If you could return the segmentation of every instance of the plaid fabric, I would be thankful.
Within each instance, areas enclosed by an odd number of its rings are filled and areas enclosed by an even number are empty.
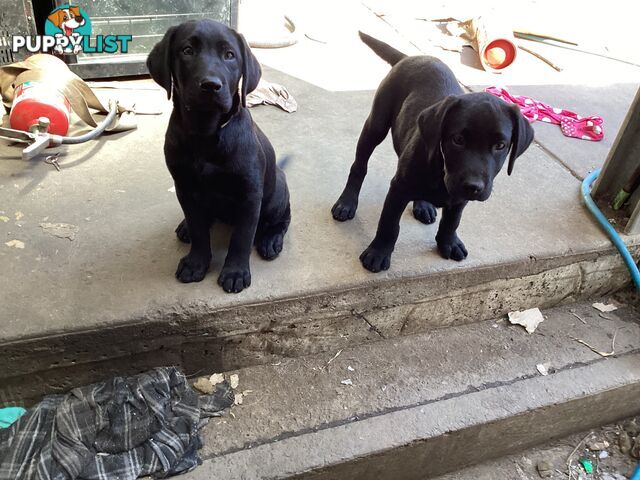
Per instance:
[[[215,415],[233,403],[233,393],[227,383],[220,384],[213,395],[200,398],[189,386],[184,375],[175,367],[157,369],[129,378],[116,377],[106,382],[74,389],[66,395],[50,395],[29,411],[8,429],[0,430],[0,480],[133,480],[141,476],[150,475],[160,478],[188,471],[196,467],[200,462],[197,451],[201,446],[199,430],[206,421],[205,417]]]

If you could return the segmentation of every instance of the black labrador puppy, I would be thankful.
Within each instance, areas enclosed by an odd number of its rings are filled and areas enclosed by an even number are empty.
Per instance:
[[[356,211],[360,189],[367,171],[367,163],[375,147],[381,143],[391,128],[394,148],[399,158],[397,169],[384,203],[375,238],[360,257],[363,266],[372,272],[387,271],[398,235],[401,215],[409,202],[413,200],[413,215],[427,225],[436,221],[436,207],[442,207],[443,211],[436,238],[438,249],[443,257],[460,261],[467,257],[467,250],[456,233],[464,207],[471,200],[484,201],[491,195],[493,180],[501,168],[510,149],[508,171],[511,175],[515,159],[525,151],[533,140],[533,129],[517,108],[487,93],[463,93],[452,71],[438,59],[426,56],[408,56],[361,32],[360,38],[378,55],[393,66],[375,94],[372,109],[365,123],[358,141],[355,158],[344,190],[332,209],[333,218],[340,221],[352,219]]]
[[[218,282],[226,292],[240,292],[251,284],[249,258],[254,242],[261,257],[269,260],[277,257],[283,247],[283,239],[290,222],[289,194],[284,173],[276,164],[274,151],[267,138],[254,122],[246,106],[246,95],[257,87],[261,74],[260,65],[241,35],[221,23],[210,20],[197,20],[170,28],[148,56],[147,65],[152,78],[166,90],[174,105],[165,138],[164,151],[167,165],[174,180],[177,196],[186,218],[175,229],[179,240],[191,243],[190,253],[180,260],[175,276],[182,282],[201,281],[205,276],[211,261],[210,228],[215,221],[231,223],[234,227],[227,255]]]

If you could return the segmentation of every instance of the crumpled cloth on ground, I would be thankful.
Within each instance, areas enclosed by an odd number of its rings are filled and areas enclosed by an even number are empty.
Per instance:
[[[512,95],[505,89],[493,86],[485,88],[485,91],[500,98],[506,102],[518,105],[523,115],[531,122],[538,120],[549,123],[560,125],[561,130],[564,135],[570,137],[593,141],[600,141],[604,138],[603,119],[599,116],[591,116],[583,117],[571,111],[552,107],[544,103],[525,96]]]
[[[74,389],[66,395],[50,395],[29,411],[8,429],[0,430],[0,480],[132,480],[145,475],[162,478],[191,470],[200,463],[197,451],[201,446],[200,429],[209,419],[234,403],[234,393],[227,382],[219,383],[213,395],[200,396],[190,388],[185,377],[176,367],[155,369],[143,374],[127,378],[115,377],[108,381]]]
[[[256,89],[247,95],[246,100],[248,107],[252,107],[260,104],[273,105],[277,106],[289,113],[295,112],[297,109],[297,102],[284,86],[263,80],[260,81]]]

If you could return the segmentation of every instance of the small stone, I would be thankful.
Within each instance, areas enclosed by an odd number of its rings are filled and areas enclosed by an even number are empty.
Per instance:
[[[546,461],[542,460],[536,465],[536,468],[539,474],[542,478],[547,478],[551,476],[553,472],[553,469],[550,463]]]
[[[635,442],[630,451],[631,456],[636,459],[640,459],[640,436],[639,436],[635,438]]]
[[[212,394],[214,390],[213,386],[209,379],[205,377],[200,377],[194,382],[193,387],[200,392],[204,394]]]
[[[640,435],[640,424],[639,426],[635,418],[624,423],[623,427],[626,432],[631,436],[633,437],[638,436],[639,433]]]
[[[232,389],[236,389],[238,387],[239,383],[239,375],[237,374],[232,374],[230,377],[229,382],[230,380],[230,385]]]
[[[224,375],[220,373],[215,373],[211,375],[209,379],[210,383],[214,386],[224,381]]]
[[[593,306],[593,307],[601,312],[606,313],[611,312],[617,310],[617,306],[613,304],[605,304],[601,302],[597,302],[591,305]]]
[[[601,459],[601,460],[609,457],[609,453],[608,452],[603,450],[604,451],[600,451],[598,455],[598,458]]]
[[[546,376],[549,374],[548,369],[548,364],[537,364],[536,367],[538,371],[542,376]]]
[[[624,431],[620,433],[619,438],[619,445],[620,451],[624,454],[628,454],[630,451],[632,446],[631,439],[631,438],[626,431]]]
[[[352,380],[350,379],[344,379],[346,380],[342,380],[341,383],[343,385],[352,386],[353,384]]]
[[[609,443],[605,440],[600,441],[594,440],[587,443],[587,448],[592,451],[600,451],[604,450],[609,447]]]
[[[80,228],[75,225],[64,223],[51,223],[43,222],[45,223],[40,223],[40,227],[49,234],[59,238],[68,239],[72,242],[75,238]]]
[[[19,240],[15,239],[4,243],[6,246],[19,249],[24,249],[25,247],[25,243]]]

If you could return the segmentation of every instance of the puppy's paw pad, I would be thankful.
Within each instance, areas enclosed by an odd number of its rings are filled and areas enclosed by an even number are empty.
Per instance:
[[[175,274],[178,279],[179,280],[184,283],[198,282],[204,279],[209,267],[210,259],[196,257],[196,256],[187,255],[181,259]]]
[[[345,199],[341,197],[334,205],[331,210],[333,218],[338,221],[346,221],[354,218],[357,208],[358,203],[356,199],[356,201]]]
[[[184,220],[176,227],[175,232],[177,237],[181,242],[186,243],[190,243],[190,237],[187,225],[185,220]]]
[[[429,203],[423,203],[425,204],[416,205],[415,203],[412,211],[415,218],[422,223],[427,224],[432,224],[436,221],[437,215],[437,211],[435,207]]]
[[[264,237],[258,240],[256,247],[259,254],[263,259],[268,260],[273,260],[279,255],[283,248],[284,233],[278,233],[273,235]]]
[[[390,266],[391,252],[379,250],[370,246],[359,256],[363,267],[372,272],[376,273],[384,270],[388,270]]]
[[[461,261],[467,257],[468,253],[464,244],[460,239],[456,237],[452,240],[447,242],[438,242],[438,249],[442,257],[446,259],[452,259],[457,261]]]
[[[250,270],[241,268],[224,267],[218,278],[218,283],[226,293],[238,293],[251,285],[251,277]]]

